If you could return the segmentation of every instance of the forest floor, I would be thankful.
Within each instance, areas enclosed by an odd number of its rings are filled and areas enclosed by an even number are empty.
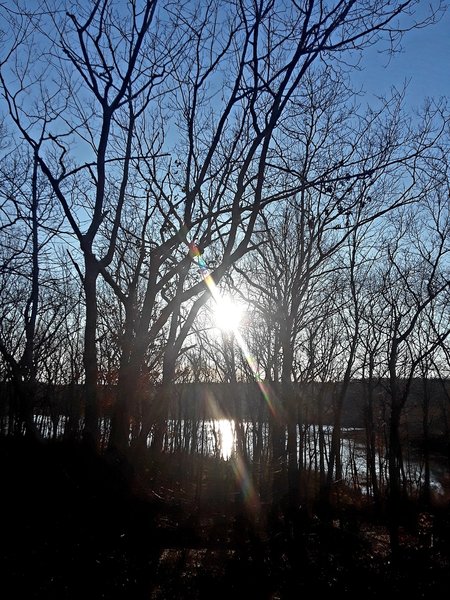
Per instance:
[[[300,598],[303,593],[315,593],[326,599],[343,593],[346,598],[378,599],[384,595],[402,594],[411,599],[429,598],[448,593],[450,582],[450,505],[448,500],[424,509],[417,505],[406,511],[399,531],[400,545],[398,555],[392,556],[386,523],[350,494],[341,496],[339,505],[325,517],[312,506],[288,511],[280,507],[249,506],[239,494],[232,499],[218,481],[221,471],[212,463],[204,469],[201,489],[191,477],[185,462],[173,458],[169,477],[167,463],[136,468],[128,461],[112,455],[100,455],[80,445],[55,442],[40,443],[0,438],[0,466],[2,482],[2,523],[0,549],[2,596],[5,600],[21,598],[45,600],[105,599],[150,600],[289,599]]]

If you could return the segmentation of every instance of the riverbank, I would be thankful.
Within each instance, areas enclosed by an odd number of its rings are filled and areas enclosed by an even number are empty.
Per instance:
[[[4,491],[1,559],[5,576],[3,582],[4,598],[77,599],[84,595],[93,598],[140,600],[233,598],[282,599],[298,598],[301,593],[314,592],[328,598],[344,592],[346,597],[378,598],[384,594],[406,593],[409,598],[428,598],[447,591],[450,584],[450,518],[448,506],[412,507],[400,530],[400,553],[393,562],[386,525],[367,505],[348,494],[326,519],[311,507],[286,511],[282,504],[276,510],[266,505],[249,509],[244,497],[229,496],[219,462],[210,461],[203,471],[202,494],[195,499],[195,482],[189,476],[187,465],[175,457],[164,457],[160,462],[134,463],[112,454],[100,455],[81,445],[58,442],[40,443],[1,439],[0,465]]]

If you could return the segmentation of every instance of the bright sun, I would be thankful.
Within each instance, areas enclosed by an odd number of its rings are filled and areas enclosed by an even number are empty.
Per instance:
[[[228,296],[224,296],[217,300],[214,309],[214,319],[217,327],[224,331],[232,331],[236,330],[240,323],[243,315],[243,307],[238,304]]]

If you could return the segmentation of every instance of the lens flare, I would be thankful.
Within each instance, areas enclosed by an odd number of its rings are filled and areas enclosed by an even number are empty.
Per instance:
[[[205,270],[203,273],[203,279],[210,292],[215,304],[215,309],[216,321],[221,328],[232,332],[234,338],[239,345],[244,356],[260,389],[264,399],[272,415],[277,419],[278,417],[273,400],[273,394],[271,388],[263,379],[259,368],[256,362],[250,353],[248,347],[239,330],[239,326],[243,311],[239,312],[238,306],[229,299],[225,303],[225,299],[221,296],[210,272]],[[242,457],[235,453],[230,456],[233,460],[233,468],[236,478],[241,488],[245,502],[250,509],[257,512],[259,505],[259,498],[253,483],[252,477],[248,467]],[[229,429],[225,434],[225,427],[222,427],[222,453],[224,452],[229,433]],[[222,423],[225,419],[221,415]],[[213,407],[215,404],[211,398]],[[233,433],[233,445],[234,443],[234,431]]]

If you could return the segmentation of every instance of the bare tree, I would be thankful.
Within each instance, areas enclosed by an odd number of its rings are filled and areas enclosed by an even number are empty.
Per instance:
[[[381,492],[378,471],[377,455],[380,450],[379,440],[384,438],[378,429],[383,427],[380,421],[379,391],[382,379],[387,376],[387,366],[381,356],[382,351],[385,341],[382,328],[383,318],[383,309],[379,301],[377,277],[378,272],[376,267],[365,274],[364,295],[366,301],[362,310],[361,318],[363,325],[359,345],[359,359],[365,395],[364,417],[366,432],[366,444],[368,485],[377,507],[381,508]],[[383,249],[378,249],[374,258],[372,265],[376,265],[382,258]]]
[[[420,211],[413,215],[406,211],[395,220],[396,237],[386,241],[387,257],[380,293],[380,300],[384,307],[384,333],[386,340],[386,360],[389,376],[390,415],[388,456],[389,462],[389,496],[391,512],[391,542],[394,553],[398,548],[398,525],[401,496],[402,449],[400,431],[402,412],[408,397],[412,379],[420,363],[440,346],[449,334],[448,321],[440,316],[442,309],[438,309],[444,294],[448,294],[449,285],[447,257],[448,253],[448,214],[434,194],[430,194]],[[425,346],[414,341],[424,335],[420,331],[424,317],[433,324]],[[433,179],[440,188],[440,181]]]
[[[35,153],[13,150],[0,163],[1,181],[0,193],[2,218],[1,229],[1,260],[2,296],[1,300],[2,312],[0,332],[0,352],[9,369],[10,379],[15,389],[18,403],[18,413],[11,416],[18,421],[15,428],[19,433],[24,429],[27,434],[36,435],[33,417],[33,408],[36,402],[38,375],[42,375],[40,360],[44,357],[47,341],[56,333],[58,319],[57,314],[61,312],[61,305],[53,311],[48,310],[49,298],[57,286],[58,277],[47,258],[56,232],[60,231],[61,217],[54,210],[54,198],[50,188],[39,172]]]
[[[281,198],[274,181],[281,169],[270,164],[273,146],[283,141],[275,136],[282,118],[315,61],[352,60],[365,47],[387,35],[393,48],[404,32],[418,24],[412,19],[415,2],[335,2],[325,8],[321,2],[231,2],[227,5],[181,3],[158,7],[155,0],[122,3],[99,0],[87,8],[80,3],[66,12],[49,0],[41,3],[33,14],[23,9],[20,2],[3,9],[12,30],[12,42],[6,45],[0,73],[3,95],[12,121],[36,155],[36,160],[54,190],[81,250],[83,268],[78,266],[86,302],[84,352],[86,399],[86,437],[96,442],[98,430],[97,388],[98,370],[97,326],[98,322],[97,284],[100,273],[113,288],[121,304],[129,306],[132,348],[125,347],[120,376],[129,396],[135,394],[135,383],[149,346],[183,303],[196,299],[185,321],[178,324],[175,347],[180,350],[184,336],[204,300],[203,281],[185,286],[190,259],[185,246],[197,237],[205,249],[216,245],[219,259],[212,276],[217,284],[227,270],[247,252],[257,218],[264,204]],[[152,233],[145,246],[150,258],[140,311],[131,309],[133,294],[119,285],[110,269],[115,259],[119,232],[123,224],[124,209],[130,198],[139,197],[145,206],[147,195],[153,208],[147,212]],[[125,423],[114,439],[118,447],[128,444],[126,399],[119,392],[118,408]],[[142,157],[138,150],[147,144],[137,128],[141,122],[151,143]],[[159,304],[164,289],[175,286],[169,300]],[[177,181],[172,171],[178,160],[183,174]],[[438,3],[423,22],[432,22],[439,7]],[[181,138],[173,144],[173,134]]]
[[[279,425],[274,424],[274,458],[277,473],[282,473],[286,454],[285,441],[287,424],[287,453],[289,465],[290,488],[295,497],[298,483],[297,433],[296,429],[298,400],[292,384],[302,370],[306,373],[311,370],[295,357],[304,331],[317,316],[314,304],[320,296],[322,302],[333,305],[330,295],[339,296],[331,290],[342,278],[330,278],[330,273],[346,270],[350,272],[349,287],[351,295],[353,323],[348,329],[349,350],[347,367],[336,403],[336,417],[329,474],[330,485],[339,451],[340,437],[339,415],[353,370],[359,338],[359,285],[356,281],[355,270],[363,244],[360,238],[368,227],[402,206],[415,203],[430,189],[414,184],[424,165],[429,147],[441,137],[446,125],[440,107],[427,110],[422,121],[415,131],[404,125],[401,93],[382,103],[378,110],[371,109],[361,116],[349,98],[352,94],[348,85],[334,83],[334,73],[325,70],[304,76],[302,91],[293,100],[280,128],[283,132],[283,143],[292,140],[291,149],[271,153],[271,166],[278,168],[283,188],[275,192],[278,202],[262,212],[259,234],[255,235],[255,250],[244,268],[236,267],[244,283],[239,286],[243,295],[250,289],[251,299],[268,324],[274,324],[274,335],[267,347],[273,347],[277,359],[272,366],[282,383],[281,403],[277,407]],[[342,253],[346,245],[354,249],[350,261],[345,262]],[[330,286],[329,295],[315,292],[324,285]],[[335,306],[330,315],[343,309]],[[273,489],[283,489],[276,481]]]

